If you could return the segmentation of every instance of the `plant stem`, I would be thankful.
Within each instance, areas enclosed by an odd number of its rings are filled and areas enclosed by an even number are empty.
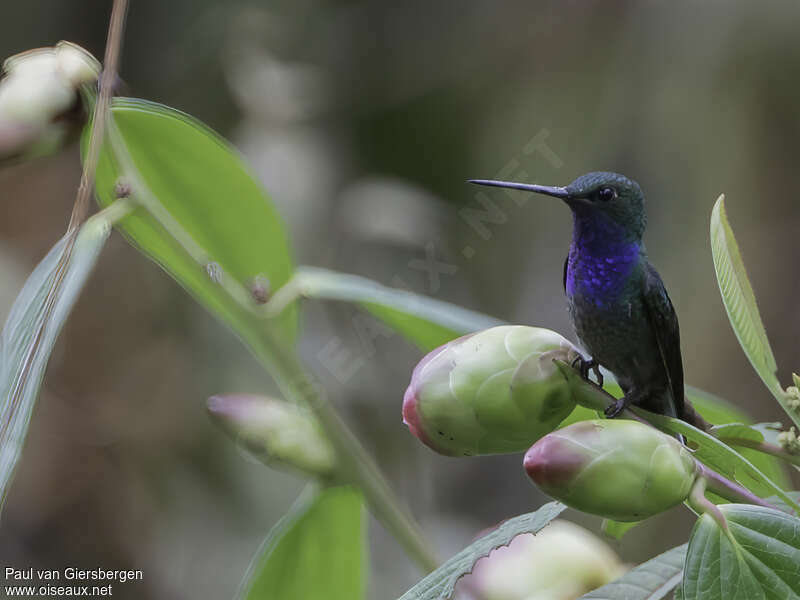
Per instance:
[[[349,473],[351,483],[360,487],[375,515],[404,548],[409,556],[426,572],[434,570],[438,565],[438,560],[429,548],[419,527],[401,506],[379,469],[327,399],[320,392],[292,349],[287,349],[268,327],[263,327],[258,338],[260,343],[251,344],[251,348],[267,370],[271,373],[282,392],[288,400],[311,408],[319,420],[343,464],[343,472]]]
[[[95,113],[96,117],[92,123],[89,152],[94,152],[94,160],[85,160],[80,182],[67,231],[69,236],[57,263],[52,283],[44,300],[42,324],[33,335],[24,365],[12,386],[7,399],[9,404],[15,405],[30,375],[33,361],[44,337],[45,329],[59,297],[78,233],[88,211],[88,202],[97,164],[102,137],[102,129],[107,111],[110,84],[116,71],[116,66],[124,25],[124,16],[128,0],[114,0],[106,48],[106,62],[101,80],[101,97],[96,104]]]
[[[736,502],[756,505],[777,510],[777,507],[767,502],[754,494],[742,486],[730,480],[698,461],[697,460],[699,476],[707,481],[708,490],[732,502]]]
[[[111,226],[115,224],[135,210],[138,206],[137,201],[133,198],[122,198],[115,201],[105,208],[91,216],[90,219],[102,220]]]
[[[264,319],[265,314],[257,311],[249,293],[239,282],[222,272],[218,281],[220,286],[251,321],[258,334],[248,338],[246,342],[278,384],[287,399],[301,405],[307,405],[314,411],[350,476],[353,484],[361,488],[373,512],[404,548],[410,557],[426,572],[436,569],[438,561],[427,545],[419,527],[400,505],[388,484],[370,456],[350,431],[326,398],[319,393],[294,351],[273,334],[270,320]],[[150,190],[139,173],[112,118],[109,116],[108,137],[115,157],[129,183],[138,202],[200,267],[204,267],[211,259],[164,207]]]
[[[723,531],[728,532],[728,524],[726,519],[718,507],[705,496],[705,491],[707,486],[708,480],[701,474],[696,480],[690,492],[687,502],[692,509],[698,513],[703,514],[709,514],[717,523]]]
[[[566,379],[575,399],[579,405],[601,413],[616,402],[615,398],[595,383],[585,379],[570,365],[560,360],[553,360]],[[620,412],[619,417],[637,421],[647,425],[651,425],[646,419],[633,412],[630,407],[626,407]]]
[[[75,229],[84,221],[88,212],[88,206],[94,184],[94,179],[103,139],[108,115],[111,92],[116,76],[128,3],[127,0],[114,0],[110,19],[109,28],[102,73],[100,79],[100,90],[94,111],[88,148],[76,199],[70,219],[69,229]]]

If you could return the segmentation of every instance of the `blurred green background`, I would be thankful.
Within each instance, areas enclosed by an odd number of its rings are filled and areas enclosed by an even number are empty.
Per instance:
[[[241,150],[286,219],[298,262],[356,273],[483,311],[511,322],[546,326],[572,337],[561,287],[562,264],[570,236],[569,212],[557,202],[476,190],[463,182],[470,177],[499,177],[560,185],[589,170],[616,170],[638,179],[648,198],[648,248],[670,291],[681,321],[686,381],[729,399],[759,420],[778,420],[782,415],[739,349],[720,300],[710,255],[707,226],[713,202],[723,191],[785,383],[800,366],[797,258],[800,212],[796,200],[800,91],[800,48],[795,31],[800,5],[794,2],[420,2],[239,2],[131,0],[121,70],[129,95],[152,99],[189,112],[218,130]],[[239,452],[205,416],[205,399],[214,393],[274,390],[247,352],[173,282],[114,234],[56,349],[0,527],[0,562],[5,567],[143,569],[144,582],[115,585],[116,598],[231,598],[258,544],[303,487],[303,480],[264,468]],[[304,356],[443,555],[449,556],[487,526],[540,505],[544,500],[523,474],[518,455],[459,460],[436,456],[409,435],[400,418],[401,397],[420,352],[349,305],[307,303],[302,316]],[[0,171],[0,313],[5,314],[28,273],[65,229],[81,170],[75,146],[60,155]],[[33,0],[4,3],[0,30],[0,58],[66,38],[102,56],[111,2]],[[372,598],[395,598],[419,576],[381,526],[372,523]],[[631,532],[616,548],[626,561],[639,561],[685,540],[692,523],[686,511],[676,509]],[[495,223],[475,228],[461,211],[479,208],[481,196],[498,206]],[[596,529],[600,521],[568,512],[568,516]],[[421,267],[435,259],[435,275]]]

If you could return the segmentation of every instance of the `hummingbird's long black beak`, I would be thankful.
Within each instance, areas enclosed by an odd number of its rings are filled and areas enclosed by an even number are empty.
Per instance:
[[[563,199],[565,200],[570,198],[570,194],[565,187],[546,186],[534,184],[529,184],[492,180],[476,179],[472,179],[467,181],[473,184],[513,189],[538,193]]]

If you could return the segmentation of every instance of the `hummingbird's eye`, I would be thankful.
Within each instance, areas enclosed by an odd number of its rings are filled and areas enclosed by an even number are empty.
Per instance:
[[[617,193],[615,189],[611,187],[603,187],[598,192],[598,196],[599,200],[606,202],[612,200],[617,197]]]

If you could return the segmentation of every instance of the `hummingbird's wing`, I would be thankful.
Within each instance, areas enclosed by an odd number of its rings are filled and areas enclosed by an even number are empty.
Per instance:
[[[684,403],[684,387],[679,328],[678,319],[665,287],[658,273],[648,261],[646,265],[643,282],[643,298],[648,320],[657,342],[666,373],[673,399],[676,416],[680,418],[683,413]]]
[[[563,287],[565,292],[566,292],[567,282],[568,266],[569,262],[569,256],[568,254],[564,261],[563,274]]]

